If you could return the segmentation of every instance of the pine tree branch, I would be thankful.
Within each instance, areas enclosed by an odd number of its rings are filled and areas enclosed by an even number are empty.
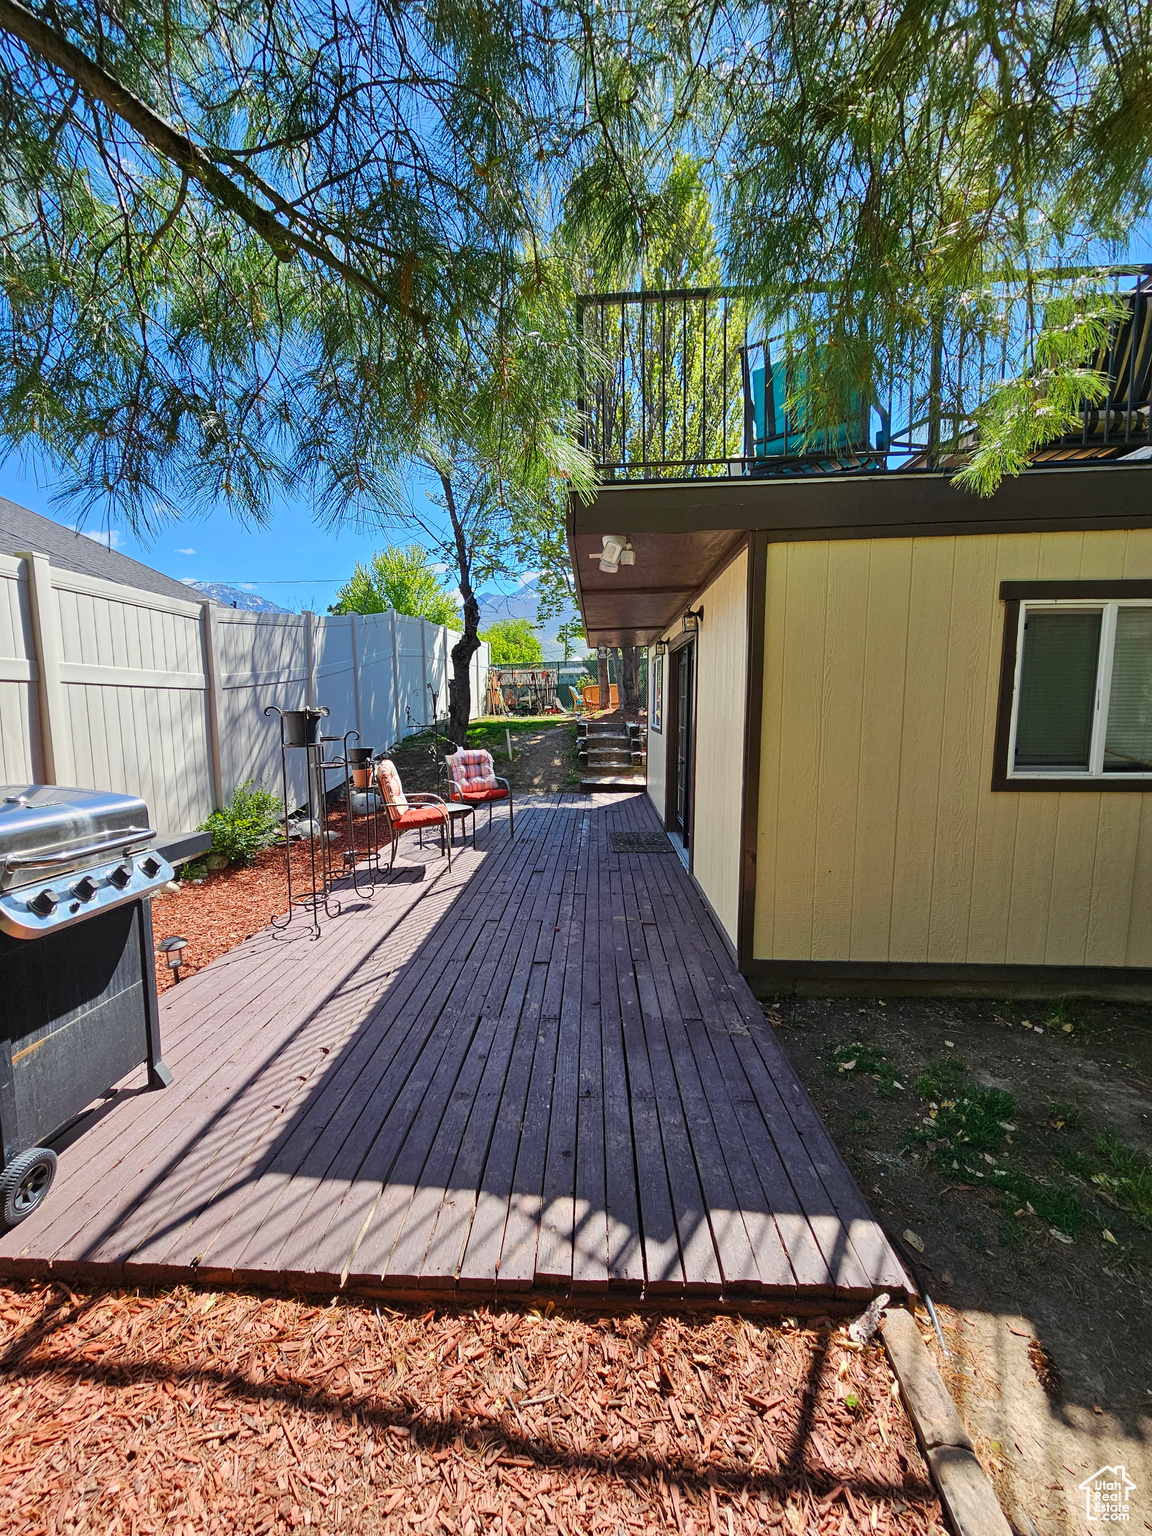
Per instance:
[[[72,43],[15,0],[0,0],[0,27],[64,73],[91,99],[97,100],[138,133],[156,153],[176,166],[188,179],[199,183],[216,203],[241,219],[267,244],[279,262],[288,262],[298,255],[309,255],[353,286],[391,308],[398,308],[410,318],[426,323],[429,318],[400,303],[376,281],[303,232],[286,226],[220,170],[204,147],[198,145]]]

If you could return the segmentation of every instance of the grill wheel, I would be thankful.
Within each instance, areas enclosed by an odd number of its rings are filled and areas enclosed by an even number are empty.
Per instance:
[[[50,1189],[57,1168],[57,1154],[49,1148],[35,1147],[21,1152],[7,1164],[0,1175],[0,1220],[7,1227],[15,1226],[39,1207]]]

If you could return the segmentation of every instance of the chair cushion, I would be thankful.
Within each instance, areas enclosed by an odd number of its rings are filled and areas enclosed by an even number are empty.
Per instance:
[[[498,790],[492,756],[488,751],[481,749],[470,750],[461,749],[446,759],[455,785],[467,799],[479,790]]]
[[[460,788],[459,793],[464,802],[483,802],[499,800],[509,796],[508,790],[499,786],[488,788]]]
[[[401,830],[430,825],[443,825],[445,820],[443,812],[435,807],[413,806],[401,813],[395,814],[391,818],[394,829]]]
[[[377,772],[385,800],[392,811],[398,814],[404,814],[408,809],[408,802],[403,790],[401,779],[394,763],[386,758],[380,762]]]

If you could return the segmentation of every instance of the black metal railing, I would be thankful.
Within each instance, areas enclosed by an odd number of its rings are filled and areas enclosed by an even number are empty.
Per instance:
[[[975,444],[974,412],[999,382],[1028,374],[1038,314],[1084,274],[1055,271],[1032,279],[1027,286],[969,296],[947,315],[902,329],[897,346],[864,383],[844,385],[850,366],[822,368],[818,304],[776,317],[770,327],[749,297],[733,290],[704,288],[583,295],[577,302],[577,326],[590,350],[580,403],[583,439],[602,479],[705,478],[931,467],[961,462]],[[1152,266],[1108,267],[1102,275],[1127,311],[1091,365],[1110,381],[1105,400],[1082,408],[1076,430],[1064,433],[1041,451],[1040,458],[1118,457],[1152,443]],[[825,388],[825,374],[838,378],[835,388]]]

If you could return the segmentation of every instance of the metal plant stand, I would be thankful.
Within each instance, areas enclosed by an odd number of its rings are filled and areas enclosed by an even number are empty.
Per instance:
[[[341,737],[319,736],[321,755],[317,762],[321,805],[327,807],[326,773],[335,769],[344,773],[345,803],[348,820],[348,846],[343,853],[343,874],[351,879],[355,894],[372,899],[375,893],[375,874],[379,868],[379,841],[376,823],[378,798],[368,785],[365,791],[370,809],[366,810],[364,832],[366,861],[375,863],[367,889],[361,888],[355,822],[351,799],[353,788],[352,775],[353,767],[365,767],[364,762],[353,764],[351,742],[360,742],[360,733],[352,728]],[[327,759],[322,756],[324,743],[341,743],[341,755]]]
[[[324,739],[319,732],[320,719],[329,717],[329,710],[323,706],[286,712],[273,704],[264,709],[265,716],[279,717],[288,908],[284,918],[273,919],[273,926],[282,929],[288,927],[297,908],[310,909],[312,937],[319,938],[321,910],[328,917],[338,916],[341,909],[339,901],[333,894],[332,862],[327,835],[326,817],[316,814],[323,801],[323,786],[319,771]],[[288,752],[301,749],[305,756],[306,803],[310,834],[308,840],[311,877],[311,889],[293,892],[292,843],[290,835],[288,786]]]

